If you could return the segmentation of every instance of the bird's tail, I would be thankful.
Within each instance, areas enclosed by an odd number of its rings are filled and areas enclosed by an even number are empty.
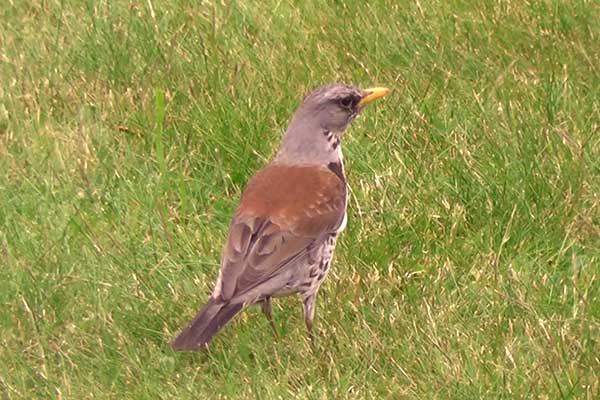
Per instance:
[[[243,303],[232,304],[225,302],[219,302],[211,297],[208,303],[201,309],[190,323],[171,343],[171,347],[177,351],[192,351],[197,350],[208,345],[214,335],[242,309]]]

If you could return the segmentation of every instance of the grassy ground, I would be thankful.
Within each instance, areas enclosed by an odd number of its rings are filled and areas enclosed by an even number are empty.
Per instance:
[[[132,398],[458,398],[600,398],[600,7],[596,1],[474,2],[271,1],[213,5],[181,0],[115,1],[2,0],[0,18],[0,398]],[[266,320],[253,308],[244,313],[218,336],[207,354],[175,354],[166,344],[206,298],[217,272],[220,251],[232,211],[247,178],[271,157],[293,109],[308,90],[331,80],[393,87],[393,95],[366,111],[351,127],[344,148],[352,193],[347,230],[339,245],[334,267],[320,294],[317,311],[318,349],[312,353],[302,322],[300,302],[295,298],[278,300],[274,311],[282,337],[274,343]]]

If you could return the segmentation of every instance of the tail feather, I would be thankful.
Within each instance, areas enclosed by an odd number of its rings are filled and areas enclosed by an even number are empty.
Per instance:
[[[214,335],[242,309],[243,304],[239,303],[235,304],[224,303],[211,298],[207,304],[201,309],[187,327],[171,342],[171,346],[174,350],[181,351],[190,351],[197,350],[208,345]]]

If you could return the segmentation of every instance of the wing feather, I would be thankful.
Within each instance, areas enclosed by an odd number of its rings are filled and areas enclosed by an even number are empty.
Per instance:
[[[271,165],[257,174],[248,184],[230,228],[229,236],[222,256],[220,285],[215,291],[226,301],[239,296],[274,277],[284,269],[300,265],[299,261],[308,256],[311,248],[327,234],[336,231],[344,218],[346,202],[346,186],[336,175],[324,168],[314,167],[292,167]]]

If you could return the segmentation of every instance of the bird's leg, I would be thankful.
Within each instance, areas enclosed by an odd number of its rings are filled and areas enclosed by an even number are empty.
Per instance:
[[[272,312],[272,306],[271,297],[269,296],[263,299],[260,304],[261,304],[261,308],[263,312],[268,320],[274,335],[276,339],[278,336],[277,330],[273,319]]]
[[[303,299],[303,304],[304,318],[306,326],[311,343],[314,348],[315,342],[313,331],[313,323],[315,311],[314,304],[315,304],[316,292]]]

